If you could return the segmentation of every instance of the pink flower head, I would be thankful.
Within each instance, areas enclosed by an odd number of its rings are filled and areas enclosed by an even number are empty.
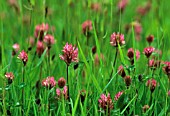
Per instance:
[[[49,28],[48,24],[42,23],[43,24],[36,25],[34,33],[35,38],[38,38],[39,36],[40,40],[44,39],[41,37],[43,37],[45,32],[47,32]]]
[[[117,73],[124,78],[126,75],[124,68],[121,64],[118,69],[119,72]]]
[[[134,49],[133,48],[129,48],[128,51],[127,55],[130,60],[133,60],[134,58]],[[136,50],[136,59],[137,61],[140,57],[140,53],[139,50]]]
[[[170,62],[164,62],[165,66],[163,68],[164,72],[166,73],[169,78],[170,78]]]
[[[27,54],[23,49],[18,56],[19,59],[22,60],[22,61],[24,65],[25,66],[28,60],[28,55]]]
[[[36,49],[36,53],[37,53],[39,57],[43,54],[45,48],[43,42],[38,40]]]
[[[149,65],[148,63],[149,67],[150,67],[154,69],[158,68],[160,66],[161,62],[162,61],[157,60],[156,62],[154,59],[150,59],[152,60],[149,60]]]
[[[11,47],[13,48],[12,55],[14,56],[20,49],[20,47],[18,43],[16,43]]]
[[[122,11],[123,12],[129,1],[127,0],[119,0],[118,5],[117,4],[119,11]]]
[[[170,89],[168,92],[168,96],[170,96]]]
[[[143,49],[145,50],[143,51],[146,57],[149,58],[154,51],[156,49],[154,48],[150,46],[151,47],[147,47]]]
[[[149,35],[146,39],[149,44],[153,42],[154,38],[154,36],[153,35]]]
[[[57,88],[56,90],[57,98],[60,99],[61,99],[62,95],[63,95],[66,100],[68,97],[68,90],[67,86],[63,86],[65,87],[62,89]]]
[[[30,37],[29,39],[29,43],[31,47],[33,47],[35,43],[35,41],[33,37]]]
[[[106,111],[108,108],[109,112],[112,108],[113,110],[113,105],[112,100],[110,96],[110,95],[109,93],[107,97],[105,94],[101,94],[101,95],[98,101],[99,105],[99,107],[100,107],[104,110]]]
[[[62,52],[63,50],[63,55],[60,55],[60,59],[65,61],[67,65],[70,65],[71,62],[78,62],[78,48],[73,47],[72,44],[65,43],[67,44],[64,46]]]
[[[157,84],[157,83],[155,79],[151,79],[146,82],[146,87],[147,85],[150,89],[152,93],[155,89]]]
[[[101,9],[101,5],[98,3],[92,3],[91,5],[91,9],[94,11],[99,12]]]
[[[44,42],[48,45],[46,46],[50,46],[55,43],[54,37],[52,35],[48,34],[44,36]]]
[[[114,100],[117,101],[123,93],[123,91],[121,92],[122,91],[119,92],[115,95]]]
[[[82,27],[82,31],[84,35],[85,33],[85,35],[90,31],[92,30],[92,21],[90,20],[85,20],[87,21],[83,22]]]
[[[14,78],[14,76],[12,72],[7,72],[5,75],[6,78],[10,80],[13,80]]]
[[[42,80],[42,86],[43,86],[47,87],[51,89],[51,88],[55,87],[56,83],[55,79],[53,78],[55,77],[47,77],[46,79]]]
[[[147,14],[151,8],[151,2],[149,0],[145,6],[139,6],[137,9],[137,13],[143,16]]]
[[[66,82],[66,81],[62,76],[58,81],[58,85],[61,89],[62,88],[65,86]]]
[[[124,35],[123,34],[115,33],[115,32],[111,35],[110,40],[110,44],[115,47],[118,47],[118,43],[120,46],[125,44]]]
[[[137,21],[133,22],[132,24],[134,28],[135,35],[137,40],[140,40],[140,36],[142,32],[142,25]]]
[[[100,56],[97,54],[95,54],[94,58],[94,62],[97,67],[100,63],[100,61],[99,56],[103,62],[104,60],[105,59],[103,54],[101,52]]]

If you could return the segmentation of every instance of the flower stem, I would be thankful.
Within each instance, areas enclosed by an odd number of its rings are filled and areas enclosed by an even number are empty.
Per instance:
[[[113,66],[114,68],[115,67],[117,58],[118,50],[118,48],[116,48],[116,52],[114,60]],[[113,67],[111,72],[110,76],[110,80],[112,77],[113,71]]]
[[[23,86],[22,93],[22,115],[24,115],[24,88]],[[24,65],[22,68],[22,81],[23,85],[25,80],[24,79]]]
[[[68,71],[69,65],[67,65],[67,78],[68,88],[68,98],[70,103],[70,94],[69,93],[70,93],[69,90],[69,81],[68,77],[69,79],[68,75]],[[69,105],[70,112],[72,115],[71,105],[72,104]]]

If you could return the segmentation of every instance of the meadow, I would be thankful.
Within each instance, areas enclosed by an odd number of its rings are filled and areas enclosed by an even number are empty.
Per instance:
[[[170,116],[170,32],[170,15],[169,10],[170,0],[0,0],[0,116],[55,116],[63,116],[67,115],[78,116]]]

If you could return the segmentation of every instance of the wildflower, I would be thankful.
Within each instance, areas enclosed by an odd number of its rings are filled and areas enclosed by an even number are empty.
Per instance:
[[[47,77],[46,79],[42,80],[42,86],[46,87],[51,89],[51,88],[55,87],[56,83],[55,79],[53,78],[55,77]]]
[[[92,26],[92,21],[90,20],[85,20],[87,21],[83,22],[82,26],[82,30],[83,34],[87,36],[90,30],[91,31],[93,29]]]
[[[98,3],[92,3],[91,5],[91,9],[94,11],[99,12],[101,9],[101,5]]]
[[[151,2],[149,0],[145,6],[139,6],[137,9],[137,13],[143,16],[147,14],[151,8]]]
[[[137,21],[133,22],[132,23],[132,27],[133,25],[134,29],[136,40],[140,40],[140,36],[142,32],[142,28],[141,24]]]
[[[144,48],[144,53],[147,58],[149,58],[154,51],[156,49],[154,48],[150,46],[151,47],[148,47]]]
[[[56,90],[57,98],[60,99],[61,99],[62,95],[63,95],[66,100],[68,97],[68,90],[67,86],[63,86],[65,87],[62,89],[57,88]]]
[[[36,25],[34,33],[35,38],[38,38],[38,36],[41,41],[42,41],[43,37],[45,33],[46,32],[47,32],[49,28],[48,24],[42,23],[43,24]]]
[[[12,72],[7,72],[5,75],[5,76],[8,80],[8,84],[11,84],[14,78],[14,76]]]
[[[159,67],[161,63],[161,61],[157,60],[156,62],[154,59],[150,59],[152,60],[149,60],[149,65],[148,63],[149,67],[150,67],[155,70],[155,69]]]
[[[117,7],[118,5],[118,10],[123,12],[129,1],[127,0],[119,0],[118,4]]]
[[[113,110],[113,105],[112,100],[110,96],[110,95],[109,93],[107,97],[105,94],[102,94],[100,97],[99,101],[98,99],[99,107],[100,107],[104,110],[106,111],[108,109],[109,112],[112,108]]]
[[[131,82],[132,81],[130,76],[125,76],[124,80],[127,87],[130,86]]]
[[[118,47],[118,43],[120,46],[125,44],[124,35],[123,34],[115,33],[115,32],[111,35],[110,40],[110,44],[115,47]]]
[[[168,96],[170,96],[170,89],[168,92]]]
[[[94,58],[94,62],[97,67],[100,63],[100,62],[99,56],[101,58],[101,60],[104,60],[104,55],[102,54],[100,54],[100,56],[97,55],[99,54],[95,54]]]
[[[47,45],[49,47],[53,44],[55,43],[54,37],[52,35],[48,34],[44,36],[44,41]]]
[[[65,43],[67,44],[64,46],[62,52],[63,50],[63,55],[60,55],[60,59],[66,61],[64,62],[68,65],[70,65],[71,62],[78,62],[78,48],[73,47],[72,44]]]
[[[28,55],[27,54],[23,49],[18,56],[19,59],[22,60],[22,61],[24,65],[25,66],[28,60]]]
[[[66,81],[62,76],[58,81],[58,85],[61,89],[62,88],[65,86],[66,82]]]
[[[37,53],[39,57],[43,54],[45,47],[44,49],[44,45],[43,42],[38,40],[36,49],[36,53]]]
[[[127,55],[130,60],[133,60],[134,58],[134,49],[133,48],[129,48],[128,51]],[[140,57],[140,53],[139,50],[136,50],[136,59],[137,61]]]
[[[118,69],[118,74],[124,78],[126,75],[125,70],[124,72],[124,68],[121,64]]]
[[[97,53],[96,52],[97,47],[95,46],[93,46],[92,51],[93,54]]]
[[[146,87],[147,85],[150,89],[152,93],[155,89],[157,84],[157,83],[155,79],[150,79],[146,82]]]
[[[154,40],[154,36],[153,35],[149,35],[146,39],[149,44],[151,44],[153,41]]]
[[[33,47],[35,42],[34,38],[32,37],[29,38],[29,43],[31,47]]]
[[[115,95],[114,100],[117,101],[123,93],[123,91],[121,92],[122,91],[119,92]]]
[[[12,54],[14,57],[15,53],[16,55],[17,53],[20,49],[20,47],[18,43],[15,43],[12,47],[13,49]]]
[[[168,76],[170,82],[170,62],[164,62],[165,66],[163,68],[164,71],[167,76]]]
[[[142,109],[144,113],[150,108],[149,105],[144,105],[142,108]]]

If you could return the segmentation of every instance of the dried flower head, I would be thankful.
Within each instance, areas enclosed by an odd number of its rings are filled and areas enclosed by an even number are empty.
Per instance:
[[[124,78],[126,75],[124,68],[121,64],[118,69],[118,73],[120,76]]]
[[[110,95],[109,93],[107,97],[105,94],[101,94],[101,95],[98,101],[99,105],[99,107],[100,107],[104,110],[106,111],[108,108],[109,112],[112,108],[113,110],[113,105],[112,100],[110,96]]]
[[[43,42],[38,40],[36,48],[36,53],[37,53],[39,57],[43,54],[45,48]]]
[[[125,76],[124,80],[127,87],[131,85],[131,81],[132,81],[130,76]]]
[[[115,47],[118,47],[118,43],[120,46],[125,44],[124,35],[123,34],[115,33],[115,32],[111,35],[110,40],[110,44]]]
[[[43,24],[36,25],[34,33],[35,38],[39,38],[42,42],[43,39],[43,35],[44,37],[45,32],[47,32],[49,28],[48,24],[42,23]]]
[[[57,98],[60,99],[62,98],[62,96],[66,99],[68,99],[69,95],[68,97],[68,90],[67,86],[63,86],[65,87],[62,89],[57,88],[56,91]]]
[[[83,22],[82,27],[82,31],[84,35],[87,35],[89,32],[90,31],[93,29],[92,26],[92,21],[90,20],[85,20],[87,21]]]
[[[44,41],[47,45],[49,47],[53,44],[55,43],[54,37],[52,35],[48,34],[44,36]]]
[[[72,44],[65,43],[67,44],[64,46],[62,52],[63,50],[63,55],[60,55],[60,59],[66,61],[64,62],[68,65],[70,65],[71,62],[78,62],[78,48],[73,47]]]
[[[142,109],[144,113],[150,108],[149,105],[144,105],[142,108]]]
[[[149,58],[154,51],[156,49],[154,48],[150,46],[151,47],[147,47],[143,49],[145,50],[143,51],[146,57]]]
[[[19,59],[22,60],[22,61],[24,65],[25,66],[28,60],[28,55],[27,54],[23,49],[18,56]]]
[[[146,39],[149,44],[151,44],[153,41],[154,40],[154,36],[153,35],[149,35]]]
[[[47,78],[42,80],[42,86],[46,87],[51,89],[51,88],[55,87],[56,83],[55,79],[53,78],[55,77],[47,77]]]
[[[117,101],[123,93],[123,91],[118,92],[115,96],[114,99],[116,101]]]
[[[61,89],[62,88],[65,86],[66,82],[66,81],[62,76],[58,81],[58,85]]]
[[[147,85],[150,89],[152,93],[155,89],[157,84],[156,80],[152,78],[153,79],[149,79],[146,83],[146,87]]]
[[[12,47],[13,49],[12,54],[14,57],[15,53],[16,55],[17,53],[20,49],[20,47],[18,43],[15,43]]]

